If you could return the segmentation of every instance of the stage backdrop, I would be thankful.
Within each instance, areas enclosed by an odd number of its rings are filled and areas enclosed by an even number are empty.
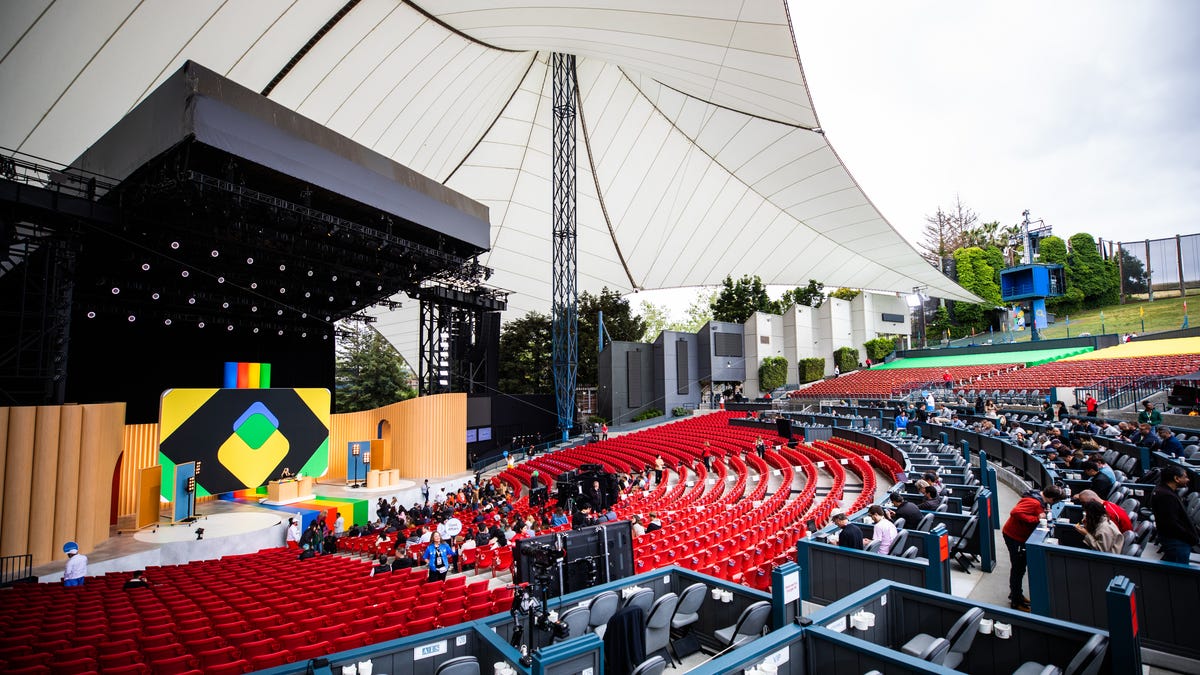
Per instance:
[[[173,475],[175,464],[195,460],[202,463],[197,478],[197,496],[257,487],[278,476],[283,466],[312,477],[324,476],[329,466],[329,421],[331,397],[328,389],[214,389],[172,389],[164,392],[161,399],[159,459],[165,475]],[[163,480],[164,498],[173,499],[166,491],[174,482]]]

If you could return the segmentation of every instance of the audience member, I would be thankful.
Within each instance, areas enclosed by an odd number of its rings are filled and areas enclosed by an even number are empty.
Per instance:
[[[1097,501],[1089,501],[1083,504],[1084,517],[1083,521],[1075,525],[1075,529],[1083,535],[1085,544],[1096,551],[1116,554],[1120,553],[1123,543],[1121,535],[1116,526],[1108,518],[1104,507]]]
[[[1160,450],[1164,453],[1172,457],[1182,457],[1184,453],[1184,449],[1181,443],[1170,428],[1164,425],[1160,425],[1157,431],[1161,441]]]
[[[1147,399],[1142,402],[1143,409],[1138,414],[1138,421],[1139,425],[1145,423],[1152,427],[1156,427],[1160,425],[1162,421],[1162,416],[1160,411],[1156,409],[1155,404]]]
[[[899,518],[904,518],[906,528],[916,528],[923,516],[916,504],[907,500],[898,492],[894,492],[889,496],[894,509],[893,521]]]
[[[1029,599],[1023,593],[1023,585],[1027,564],[1025,545],[1049,507],[1063,498],[1062,489],[1052,485],[1041,492],[1034,490],[1025,493],[1013,508],[1002,529],[1002,535],[1009,552],[1011,568],[1009,582],[1010,590],[1009,597],[1012,608],[1024,611],[1030,611]]]
[[[1163,551],[1162,561],[1189,564],[1192,547],[1200,542],[1200,538],[1188,515],[1183,502],[1178,493],[1179,489],[1187,487],[1190,481],[1186,470],[1179,466],[1169,465],[1161,470],[1159,482],[1151,495],[1151,508],[1154,514],[1159,543]]]
[[[140,588],[148,588],[150,585],[148,581],[144,576],[144,570],[136,570],[132,572],[132,577],[125,582],[123,586],[123,590],[128,590]]]
[[[306,560],[315,557],[317,554],[316,550],[309,544],[303,544],[301,552],[298,557],[298,560]]]
[[[926,485],[923,490],[926,499],[918,505],[919,510],[926,511],[935,511],[942,502],[938,495],[938,491],[936,487],[932,485]]]
[[[388,556],[385,554],[379,554],[376,566],[372,568],[371,576],[374,576],[378,574],[389,573],[393,570],[388,561]]]
[[[837,545],[841,547],[860,550],[863,549],[868,540],[864,536],[862,530],[855,524],[849,521],[848,517],[843,511],[835,511],[832,515],[832,520],[837,527],[842,528],[837,536]]]
[[[447,543],[443,542],[441,535],[435,531],[432,535],[431,541],[424,553],[424,558],[429,567],[429,581],[445,580],[451,565],[451,559],[454,555],[453,548]]]
[[[1108,476],[1100,472],[1099,467],[1095,460],[1084,462],[1083,471],[1084,475],[1090,479],[1090,489],[1094,491],[1101,499],[1106,499],[1113,489],[1114,483]]]
[[[874,523],[874,535],[871,540],[880,542],[877,552],[885,555],[889,553],[893,542],[898,534],[898,531],[894,524],[887,518],[882,507],[878,505],[869,506],[868,515]]]

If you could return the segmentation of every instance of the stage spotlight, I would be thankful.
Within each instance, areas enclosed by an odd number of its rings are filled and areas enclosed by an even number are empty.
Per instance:
[[[306,332],[302,332],[301,336],[302,338],[306,338],[307,337],[307,333]]]
[[[257,306],[252,306],[251,309],[252,312],[257,312],[258,310]]]
[[[198,322],[198,328],[204,328],[205,326],[205,322],[203,321]]]
[[[357,303],[358,302],[354,299],[352,299],[351,302],[352,305],[356,305]]]
[[[147,263],[143,263],[140,268],[144,271],[149,271],[151,266]]]
[[[151,294],[151,298],[154,300],[159,300],[161,296],[158,292],[155,292]]]
[[[278,335],[281,336],[285,333],[284,332],[283,330],[278,330]]]
[[[254,327],[252,330],[252,332],[256,334],[259,333],[259,329],[258,327]]]
[[[382,285],[377,285],[377,291],[381,291],[382,289]]]
[[[196,540],[202,540],[205,532],[204,528],[197,528],[196,531]]]
[[[255,262],[254,261],[253,257],[248,257],[246,261],[248,265],[249,264],[253,264]]]
[[[279,289],[279,293],[281,294],[285,294],[286,292],[286,288],[282,287]]]
[[[184,278],[188,278],[190,274],[188,270],[183,270],[180,275]]]
[[[172,320],[170,318],[166,318],[165,320],[164,318],[164,325],[169,326],[172,324]]]
[[[359,280],[355,280],[355,286],[357,287],[361,286],[361,281]]]
[[[215,249],[211,251],[211,257],[216,258],[219,256],[219,251]]]
[[[258,286],[256,282],[251,282],[250,287],[252,289],[257,289]]]
[[[136,321],[136,316],[132,314],[128,316],[128,320],[131,324],[132,323]]]
[[[227,326],[227,331],[232,331],[234,328],[232,324],[228,325]]]
[[[222,308],[224,309],[228,309],[230,305],[228,305],[230,304],[226,301],[222,303]]]
[[[281,310],[277,310],[277,316],[282,316],[283,314],[283,310],[279,309]]]
[[[87,318],[92,319],[96,318],[96,314],[94,311],[90,311],[88,312],[87,313]]]
[[[223,284],[225,282],[225,278],[223,276],[219,276],[217,279],[217,280],[219,284]]]
[[[306,298],[310,298],[311,297],[311,293],[306,291],[304,294],[305,299]]]
[[[314,273],[313,272],[312,270],[308,270],[307,272],[307,276],[312,277]]]
[[[189,297],[188,302],[189,305],[193,305],[197,302],[196,301],[194,297]]]
[[[280,265],[279,266],[279,271],[281,271],[282,272],[286,270],[286,265],[282,264]]]
[[[170,244],[170,248],[173,250],[177,250],[181,247],[178,241],[172,241]]]
[[[334,296],[329,296],[328,299],[329,302],[333,302],[334,300]]]
[[[111,291],[113,295],[119,295],[120,291],[121,290],[117,287],[112,287]]]
[[[331,277],[331,281],[336,282],[338,279],[337,275],[332,275]]]

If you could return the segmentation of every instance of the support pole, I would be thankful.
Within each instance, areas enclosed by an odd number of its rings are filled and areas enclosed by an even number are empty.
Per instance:
[[[575,392],[578,358],[576,197],[576,103],[575,56],[555,52],[551,58],[553,75],[552,154],[552,225],[553,229],[552,286],[552,320],[553,368],[558,422],[564,441],[568,438],[574,424]]]

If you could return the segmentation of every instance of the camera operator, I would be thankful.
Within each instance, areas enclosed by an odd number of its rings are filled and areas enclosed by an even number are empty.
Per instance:
[[[590,504],[586,502],[582,502],[576,505],[576,508],[572,515],[572,529],[577,530],[595,524],[592,514],[592,509]]]

